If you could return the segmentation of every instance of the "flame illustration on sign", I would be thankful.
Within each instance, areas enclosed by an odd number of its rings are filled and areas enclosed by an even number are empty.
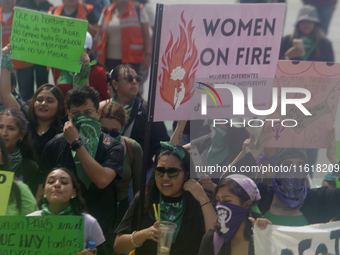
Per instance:
[[[194,84],[193,79],[195,76],[199,62],[197,49],[195,44],[195,40],[193,40],[192,35],[195,27],[192,24],[192,20],[187,24],[184,18],[184,10],[181,14],[182,25],[179,25],[180,31],[180,36],[174,44],[173,34],[170,31],[170,39],[161,60],[162,66],[162,70],[158,78],[161,85],[160,91],[162,99],[173,107],[176,111],[180,105],[188,101],[194,95]]]

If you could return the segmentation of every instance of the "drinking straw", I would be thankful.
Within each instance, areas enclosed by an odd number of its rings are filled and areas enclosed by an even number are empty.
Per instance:
[[[159,218],[156,207],[156,205],[154,202],[153,206],[156,219],[156,221],[159,221]]]
[[[160,208],[160,204],[158,204],[158,213],[159,221],[161,221]]]

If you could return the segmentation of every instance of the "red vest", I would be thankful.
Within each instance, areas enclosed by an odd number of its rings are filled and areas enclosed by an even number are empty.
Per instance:
[[[12,28],[13,19],[13,15],[8,19],[6,23],[5,22],[3,16],[3,7],[0,7],[0,16],[2,32],[2,47],[5,47],[10,41],[11,34]],[[33,64],[17,60],[12,60],[13,65],[13,69],[21,69],[33,66]]]
[[[127,7],[126,8],[120,19],[121,34],[122,40],[122,63],[140,64],[144,58],[144,43],[141,25],[139,18],[132,1],[128,1]],[[98,58],[103,65],[105,64],[106,54],[106,47],[108,35],[107,33],[107,29],[112,16],[113,9],[114,9],[116,4],[114,3],[107,8],[103,9],[104,16],[103,23],[101,30],[101,39],[97,46],[97,50]]]

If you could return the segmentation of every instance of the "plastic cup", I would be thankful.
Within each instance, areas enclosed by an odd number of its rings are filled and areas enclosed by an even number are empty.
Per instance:
[[[158,243],[157,255],[169,255],[175,230],[177,225],[174,223],[166,221],[161,221],[160,223],[160,227],[159,227],[163,234],[163,236]]]

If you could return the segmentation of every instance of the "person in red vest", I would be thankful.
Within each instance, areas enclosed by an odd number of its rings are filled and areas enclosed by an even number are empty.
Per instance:
[[[50,13],[59,16],[65,16],[67,17],[88,20],[88,30],[91,34],[92,36],[96,35],[98,28],[97,24],[97,20],[94,12],[93,11],[93,5],[87,4],[82,4],[76,0],[63,0],[63,4],[57,7],[51,7],[50,9]]]
[[[34,79],[32,70],[33,64],[17,60],[13,60],[13,69],[16,70],[20,93],[24,101],[26,101],[32,97],[33,93],[33,87]],[[8,0],[4,1],[1,1],[0,14],[1,25],[2,31],[2,45],[7,45],[10,41],[11,33],[12,29],[13,15],[14,11],[13,10],[14,6],[16,6],[16,0]],[[27,91],[22,89],[28,87],[32,87],[31,93],[24,93]]]
[[[101,63],[104,64],[107,70],[111,70],[122,63],[126,63],[131,64],[134,70],[139,74],[143,70],[147,70],[151,62],[152,46],[149,32],[148,17],[143,5],[135,4],[131,1],[125,0],[114,0],[112,4],[108,7],[103,9],[101,16],[98,23],[100,30],[100,40],[98,40],[97,51],[98,57]]]

